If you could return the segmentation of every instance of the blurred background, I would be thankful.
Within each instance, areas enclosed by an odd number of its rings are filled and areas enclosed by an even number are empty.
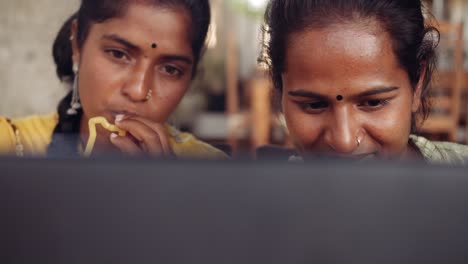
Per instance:
[[[214,144],[228,148],[232,152],[252,152],[257,146],[270,144],[289,145],[287,133],[283,125],[281,115],[275,111],[270,102],[271,86],[264,68],[258,65],[257,60],[261,50],[261,26],[266,0],[211,0],[213,20],[207,51],[199,69],[199,73],[190,90],[171,119],[172,123],[181,129],[194,133],[200,138]],[[12,118],[35,114],[44,114],[54,112],[58,102],[66,94],[66,89],[56,78],[54,65],[51,54],[53,40],[62,23],[77,9],[79,0],[60,1],[54,0],[13,0],[15,1],[0,1],[0,114]],[[428,120],[420,132],[432,138],[467,143],[468,135],[467,123],[468,119],[468,59],[465,55],[468,50],[468,42],[463,40],[468,36],[468,27],[463,27],[463,22],[468,21],[468,0],[429,0],[427,4],[428,9],[438,21],[433,23],[441,32],[441,43],[439,47],[439,70],[433,83],[433,109]]]

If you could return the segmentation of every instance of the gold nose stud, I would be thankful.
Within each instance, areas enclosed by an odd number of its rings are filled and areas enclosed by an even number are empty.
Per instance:
[[[152,90],[150,90],[152,89],[148,90],[148,92],[145,98],[146,101],[149,101],[152,97]]]

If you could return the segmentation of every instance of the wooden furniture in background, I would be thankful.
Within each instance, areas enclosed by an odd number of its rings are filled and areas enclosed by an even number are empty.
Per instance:
[[[442,69],[435,72],[432,84],[431,99],[432,105],[430,114],[428,118],[423,124],[421,128],[421,132],[434,139],[439,139],[438,137],[446,135],[448,141],[457,141],[457,135],[459,127],[460,114],[462,91],[464,79],[463,72],[464,51],[463,32],[463,23],[451,24],[440,21],[439,29],[441,36],[441,41],[449,41],[444,43],[447,48],[453,52],[451,67],[448,70]]]
[[[254,78],[250,79],[248,83],[248,87],[250,94],[250,102],[251,114],[250,118],[251,126],[251,149],[253,154],[255,154],[255,150],[259,147],[270,143],[271,119],[272,114],[271,109],[271,101],[270,96],[272,89],[271,81],[266,72],[260,71],[255,74]]]
[[[236,35],[233,30],[227,33],[226,63],[226,104],[228,133],[227,138],[227,142],[230,146],[232,150],[232,154],[235,155],[237,151],[238,147],[237,136],[236,132],[238,124],[237,120],[239,114],[239,110],[238,81],[238,55]]]

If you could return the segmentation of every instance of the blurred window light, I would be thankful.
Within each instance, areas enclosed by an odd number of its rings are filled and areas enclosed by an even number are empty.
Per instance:
[[[249,7],[256,10],[260,10],[262,9],[266,6],[267,0],[249,0],[247,1],[249,6]]]
[[[215,21],[210,25],[210,27],[209,28],[207,42],[207,46],[210,50],[211,49],[216,47],[218,42],[217,37],[217,25]]]

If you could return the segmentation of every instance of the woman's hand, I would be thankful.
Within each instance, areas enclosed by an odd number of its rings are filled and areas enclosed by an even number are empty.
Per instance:
[[[125,117],[120,115],[116,117],[115,122],[116,126],[128,132],[126,137],[121,137],[115,133],[111,134],[110,139],[111,143],[113,144],[124,153],[133,156],[156,156],[160,157],[164,156],[167,157],[174,156],[169,141],[167,131],[164,124],[160,124],[144,118],[138,117]]]

